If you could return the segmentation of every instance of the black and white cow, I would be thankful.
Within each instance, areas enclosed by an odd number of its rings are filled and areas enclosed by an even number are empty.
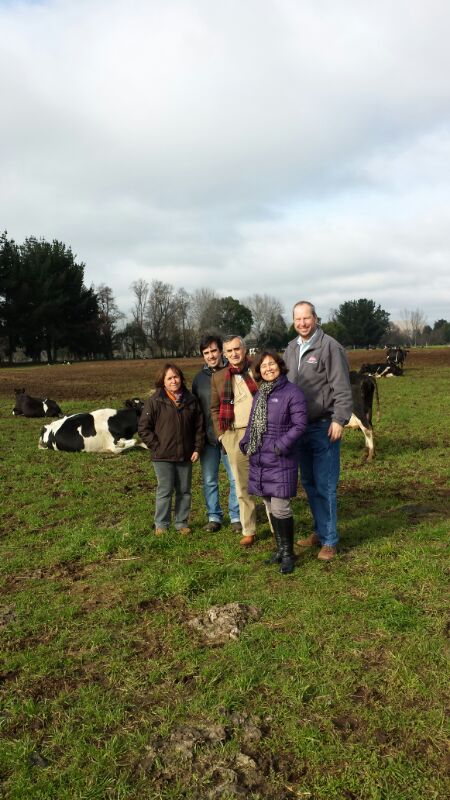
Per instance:
[[[387,350],[386,357],[387,363],[391,365],[400,369],[402,374],[404,362],[406,358],[409,351],[399,346],[395,346],[393,347],[387,346]]]
[[[360,374],[364,374],[378,378],[385,377],[401,376],[403,373],[403,369],[399,366],[395,364],[391,364],[390,362],[382,362],[380,363],[366,363],[362,365],[359,371]]]
[[[55,401],[48,398],[42,399],[33,397],[27,394],[24,388],[20,389],[15,389],[15,406],[12,413],[16,416],[23,416],[32,418],[41,417],[61,417],[63,413],[60,407]]]
[[[375,393],[377,402],[377,419],[379,419],[379,402],[378,387],[374,378],[368,375],[363,375],[352,370],[350,374],[353,402],[353,412],[350,420],[346,427],[354,429],[359,428],[363,433],[365,438],[366,454],[366,460],[371,461],[374,456],[374,445],[372,419],[373,407],[373,398]]]
[[[145,447],[145,445],[133,438],[137,431],[139,418],[144,404],[137,398],[125,401],[125,408],[119,410],[111,409],[100,409],[89,412],[74,414],[44,426],[41,432],[39,443],[39,449],[51,449],[72,452],[121,453],[136,446]]]

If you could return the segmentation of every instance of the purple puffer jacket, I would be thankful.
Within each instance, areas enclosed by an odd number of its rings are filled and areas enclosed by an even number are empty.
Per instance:
[[[248,492],[253,495],[286,498],[294,497],[297,493],[298,475],[298,458],[295,452],[295,444],[306,429],[308,419],[306,401],[302,390],[296,385],[288,381],[287,376],[280,376],[278,384],[268,396],[267,429],[263,437],[260,449],[249,457],[249,479]],[[248,427],[240,443],[240,447],[243,453],[247,452],[249,442],[250,428],[258,392],[254,398]]]

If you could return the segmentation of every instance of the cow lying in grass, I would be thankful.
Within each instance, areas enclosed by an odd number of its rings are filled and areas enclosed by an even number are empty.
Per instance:
[[[70,415],[43,427],[41,433],[38,445],[40,449],[52,449],[70,452],[121,453],[136,446],[145,447],[145,445],[133,438],[137,432],[138,422],[143,406],[142,401],[138,398],[125,401],[125,408],[120,410],[110,409],[102,409]]]
[[[12,413],[16,416],[23,416],[31,418],[44,417],[61,417],[63,413],[60,407],[55,401],[48,398],[42,399],[33,397],[27,394],[24,387],[21,389],[15,389],[15,405]]]
[[[374,445],[372,419],[373,405],[373,397],[376,393],[377,407],[377,419],[379,419],[379,399],[377,383],[373,377],[366,375],[362,375],[357,372],[353,371],[350,374],[353,402],[353,412],[350,420],[346,427],[355,429],[358,428],[363,432],[365,438],[366,452],[366,461],[371,461],[374,456]]]
[[[388,362],[381,363],[369,363],[363,364],[359,370],[360,374],[366,374],[377,378],[399,376],[403,375],[403,370],[401,366]]]

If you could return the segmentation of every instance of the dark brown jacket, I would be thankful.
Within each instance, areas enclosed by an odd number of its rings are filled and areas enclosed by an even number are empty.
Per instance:
[[[159,389],[145,401],[138,427],[139,435],[151,452],[152,459],[156,461],[182,462],[190,460],[194,451],[201,452],[204,442],[203,417],[198,401],[191,392],[185,390],[181,405],[177,408],[167,395],[164,389]]]

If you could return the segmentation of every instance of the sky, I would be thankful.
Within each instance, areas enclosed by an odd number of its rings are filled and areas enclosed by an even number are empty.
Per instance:
[[[308,298],[324,320],[345,300],[371,298],[398,321],[406,310],[420,309],[429,323],[450,316],[450,5],[447,0],[245,0],[0,0],[0,227],[19,243],[29,236],[65,242],[85,265],[85,284],[109,284],[122,311],[128,314],[134,302],[130,284],[137,279],[161,280],[188,291],[206,287],[242,300],[256,292],[281,300],[288,318],[294,301]]]

